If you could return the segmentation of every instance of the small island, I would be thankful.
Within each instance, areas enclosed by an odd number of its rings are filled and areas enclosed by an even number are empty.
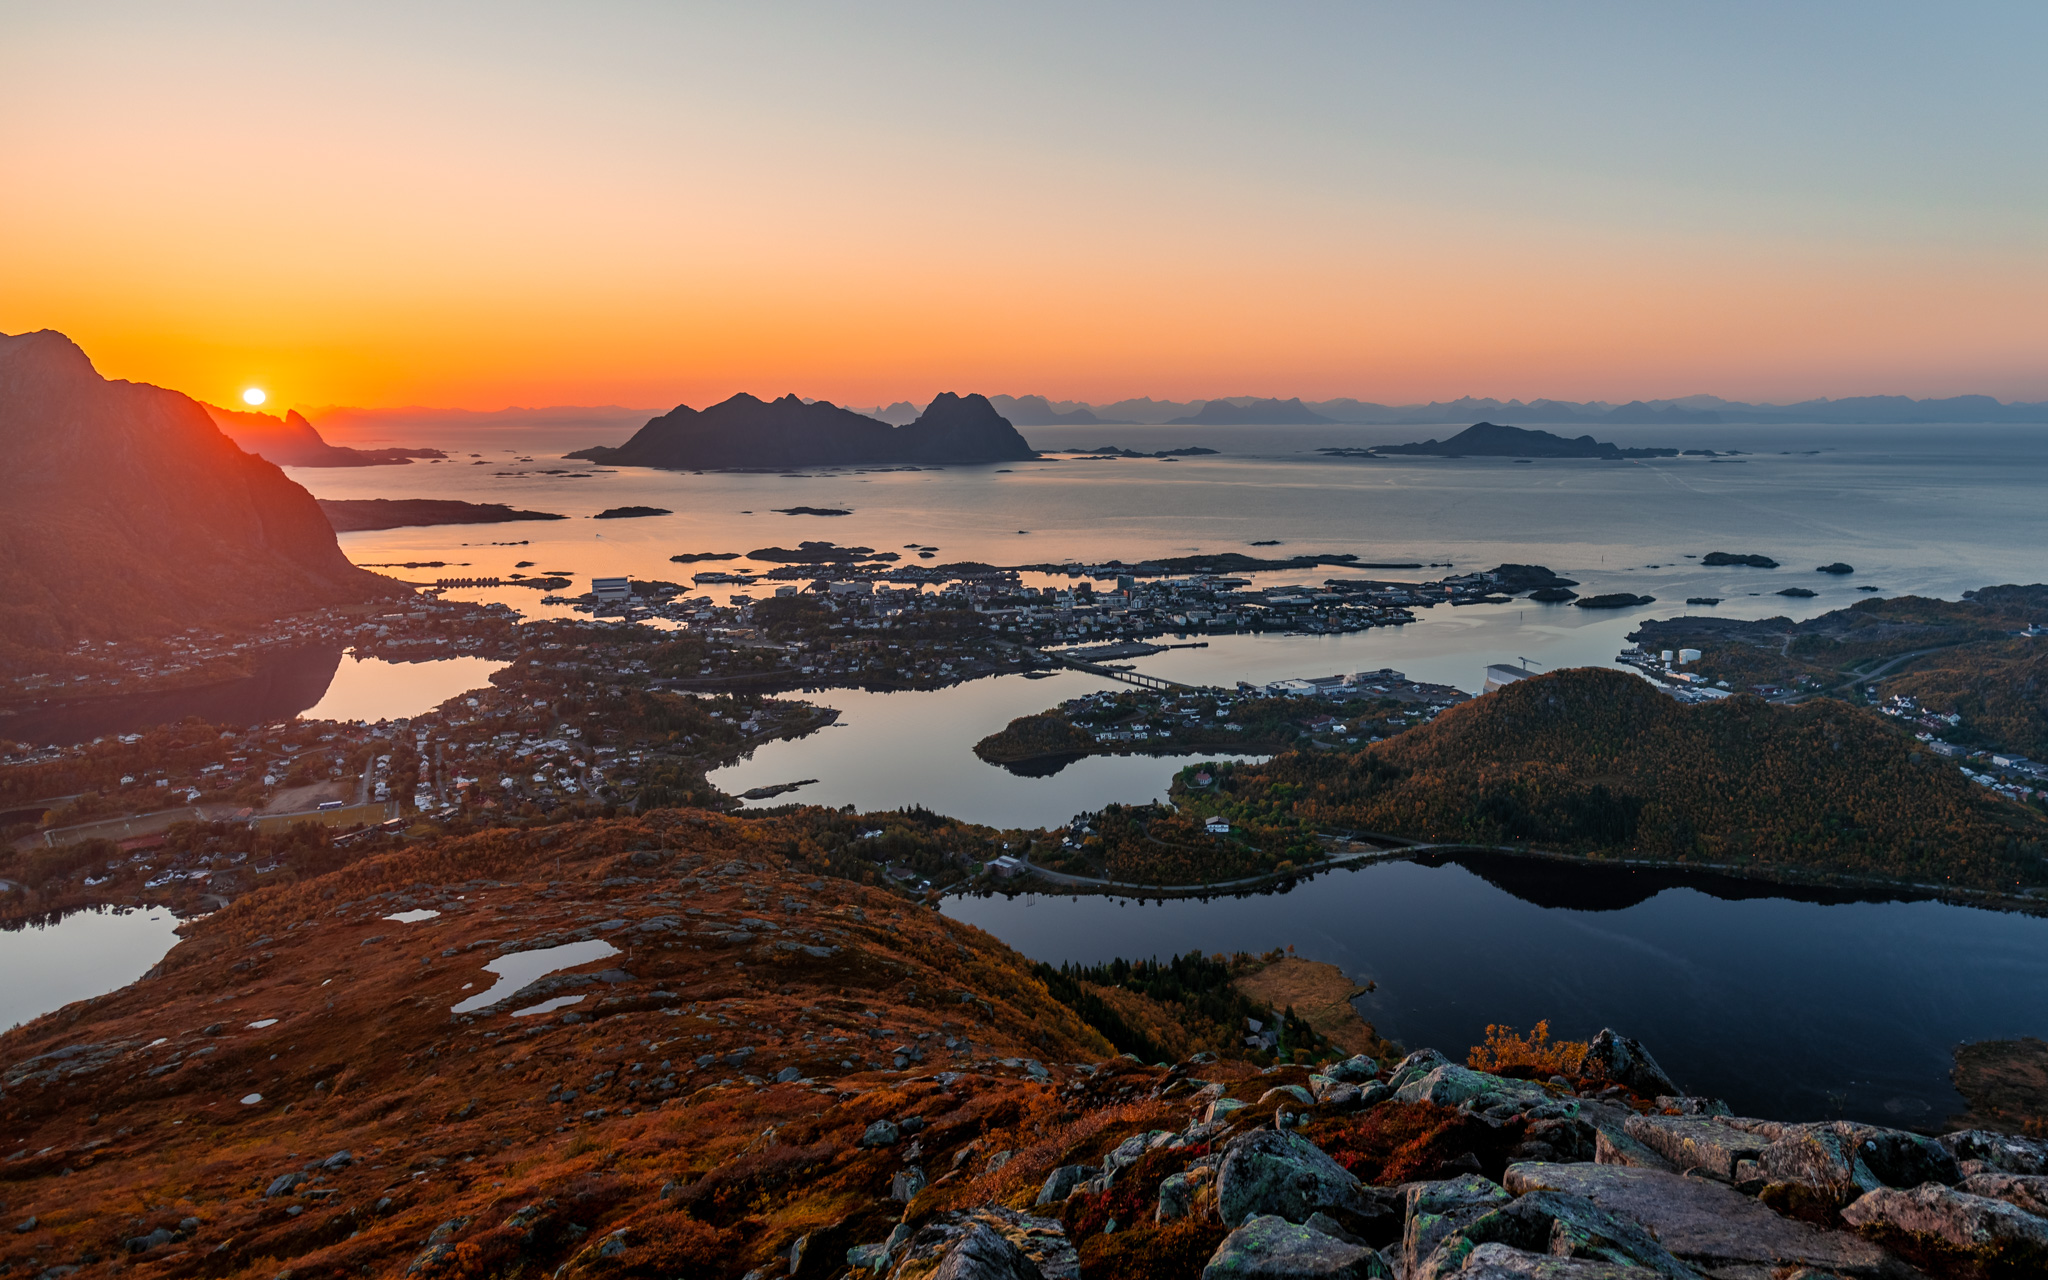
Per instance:
[[[1379,456],[1426,456],[1450,458],[1496,457],[1522,459],[1547,458],[1575,458],[1607,460],[1678,457],[1680,450],[1669,448],[1623,448],[1612,443],[1596,441],[1590,434],[1569,439],[1547,431],[1483,422],[1472,425],[1446,441],[1432,440],[1371,448],[1370,453]],[[1362,456],[1358,451],[1325,450],[1317,451],[1342,456]]]
[[[482,504],[450,499],[319,499],[318,505],[336,532],[370,531],[402,527],[501,523],[534,520],[561,520],[569,518],[560,514],[516,509],[504,504]]]
[[[799,505],[788,508],[773,509],[777,514],[833,517],[853,514],[850,509],[816,507]]]
[[[1591,609],[1614,609],[1647,605],[1655,602],[1653,597],[1623,592],[1598,595],[1577,599],[1574,603],[1576,607]]]
[[[1771,569],[1780,567],[1779,562],[1769,557],[1759,554],[1738,554],[1719,551],[1707,553],[1701,560],[1702,565],[1712,567],[1741,566]]]
[[[647,506],[623,506],[604,510],[591,518],[598,519],[615,519],[663,516],[673,514],[669,509]]]

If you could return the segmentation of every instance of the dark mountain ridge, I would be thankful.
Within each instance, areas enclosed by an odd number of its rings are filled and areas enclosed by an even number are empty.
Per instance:
[[[0,442],[11,461],[0,490],[0,638],[9,658],[85,639],[115,639],[202,624],[213,626],[401,593],[400,585],[348,563],[313,497],[269,461],[244,452],[222,433],[199,403],[173,390],[101,377],[84,352],[61,333],[46,331],[0,337]]]
[[[283,466],[324,467],[353,467],[408,464],[416,459],[446,458],[444,451],[432,448],[385,448],[368,450],[330,444],[298,410],[289,410],[283,418],[258,412],[227,409],[202,402],[202,406],[218,428],[244,450]]]
[[[620,447],[592,447],[565,456],[604,464],[699,469],[929,463],[977,463],[1031,459],[1037,454],[982,395],[945,393],[937,396],[915,422],[899,428],[823,401],[807,403],[793,393],[769,402],[743,392],[700,412],[685,405],[651,420]]]

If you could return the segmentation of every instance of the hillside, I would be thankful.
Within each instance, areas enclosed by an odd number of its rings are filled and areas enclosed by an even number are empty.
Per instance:
[[[1323,831],[1345,829],[1485,844],[1522,842],[1553,849],[1798,872],[1831,871],[2006,890],[2048,884],[2048,819],[1985,793],[1936,755],[1878,716],[1827,699],[1784,708],[1748,696],[1692,706],[1679,704],[1635,676],[1604,669],[1573,669],[1517,681],[1377,746],[1349,754],[1292,752],[1259,766],[1221,766],[1214,795],[1190,794],[1198,808],[1217,810],[1252,829],[1283,823]]]
[[[392,596],[403,588],[348,563],[313,498],[268,461],[246,454],[221,432],[198,403],[172,390],[101,378],[83,351],[58,332],[44,331],[0,338],[0,441],[11,463],[0,489],[0,644],[10,656],[95,639],[151,635],[202,623],[214,627],[315,607]]]
[[[374,854],[317,879],[263,890],[183,929],[184,940],[138,983],[0,1035],[0,1182],[12,1230],[0,1236],[0,1274],[257,1278],[370,1276],[751,1277],[990,1280],[1195,1280],[1200,1275],[1518,1277],[1693,1280],[1706,1275],[1908,1276],[1893,1246],[1932,1275],[2023,1274],[2043,1257],[2025,1178],[2048,1164],[2048,1145],[1972,1132],[1931,1140],[1891,1129],[1716,1118],[1718,1103],[1684,1097],[1643,1045],[1609,1032],[1576,1044],[1494,1027],[1462,1066],[1436,1052],[1347,1058],[1306,1019],[1247,1002],[1246,988],[1343,1005],[1347,981],[1282,958],[1185,958],[1077,972],[1034,968],[980,930],[808,863],[773,825],[665,809],[636,819],[486,833]],[[1177,1038],[1176,1012],[1268,1028],[1267,1066],[1196,1051],[1169,1065],[1119,1055],[1064,999],[1139,1037]],[[1922,1201],[1961,1212],[2003,1195],[1998,1235],[1957,1248],[1900,1233]],[[1823,1157],[1837,1141],[1860,1152],[1847,1174]],[[1611,1265],[1560,1269],[1558,1253]]]
[[[1949,740],[1975,747],[2000,748],[2040,758],[2048,756],[2048,661],[2039,638],[2015,634],[2048,623],[2048,586],[2007,584],[1968,591],[1957,601],[1911,596],[1867,600],[1796,623],[1785,617],[1751,620],[1690,616],[1647,622],[1629,637],[1649,649],[1693,647],[1703,651],[1697,670],[1739,688],[1825,689],[1850,698],[1868,698],[1874,686],[1880,699],[1905,698],[1917,704],[1908,718],[1920,728],[1927,714],[1960,717],[1958,722],[1931,725]]]
[[[822,401],[807,403],[793,394],[768,403],[744,392],[700,412],[685,405],[651,420],[620,447],[591,447],[565,456],[606,464],[679,469],[773,468],[865,464],[978,463],[1027,459],[1037,455],[1009,423],[980,395],[959,396],[949,392],[938,395],[915,422],[898,428]]]
[[[442,450],[430,448],[389,448],[368,450],[332,445],[296,410],[289,410],[284,417],[252,411],[227,409],[209,404],[201,404],[217,426],[246,452],[258,455],[281,466],[324,467],[353,467],[408,464],[416,459],[439,459],[447,456]]]

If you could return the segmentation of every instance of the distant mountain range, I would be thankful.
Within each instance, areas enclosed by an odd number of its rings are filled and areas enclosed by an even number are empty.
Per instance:
[[[620,447],[590,447],[564,456],[605,464],[681,469],[775,468],[837,465],[975,463],[1022,460],[1038,455],[984,396],[939,394],[914,422],[898,427],[822,401],[808,402],[793,394],[768,402],[743,392],[702,411],[684,405],[649,421]]]
[[[1032,406],[1033,416],[1012,417],[1019,426],[1099,423],[1256,425],[1330,422],[1366,425],[1432,425],[1506,419],[1518,423],[1635,425],[1741,423],[1787,424],[2048,423],[2048,402],[2001,402],[1989,396],[1968,395],[1935,399],[1877,396],[1809,400],[1781,405],[1732,401],[1704,394],[1668,400],[1634,401],[1623,404],[1467,397],[1425,404],[1389,405],[1346,397],[1318,402],[1242,396],[1180,402],[1139,398],[1101,404],[1077,401],[1054,401],[1042,396],[991,397],[1000,406]],[[1298,406],[1299,416],[1284,416],[1276,406]]]
[[[214,627],[322,606],[404,595],[402,585],[350,564],[314,499],[271,462],[238,449],[198,402],[173,390],[101,378],[84,352],[60,332],[46,331],[0,337],[0,443],[10,463],[0,483],[0,668],[9,668],[32,652],[88,640],[153,635],[194,625]]]
[[[283,466],[324,467],[353,467],[406,464],[416,459],[445,458],[445,452],[432,448],[398,448],[364,449],[332,445],[296,410],[288,411],[283,418],[258,412],[228,409],[201,402],[202,407],[220,430],[244,450]]]

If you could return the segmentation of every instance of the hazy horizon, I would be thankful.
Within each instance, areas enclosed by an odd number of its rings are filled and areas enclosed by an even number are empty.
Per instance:
[[[943,6],[357,5],[343,9],[111,3],[5,10],[0,26],[0,139],[14,196],[0,210],[0,329],[55,327],[80,341],[109,375],[160,383],[221,404],[258,385],[284,405],[710,403],[738,388],[800,388],[838,403],[889,404],[911,388],[1051,387],[1096,404],[1145,394],[1204,399],[1265,386],[1307,398],[1419,404],[1448,395],[1625,401],[1706,387],[1734,400],[1782,402],[1868,391],[2048,400],[2048,170],[2039,162],[2048,10],[2024,5],[1431,6]]]

